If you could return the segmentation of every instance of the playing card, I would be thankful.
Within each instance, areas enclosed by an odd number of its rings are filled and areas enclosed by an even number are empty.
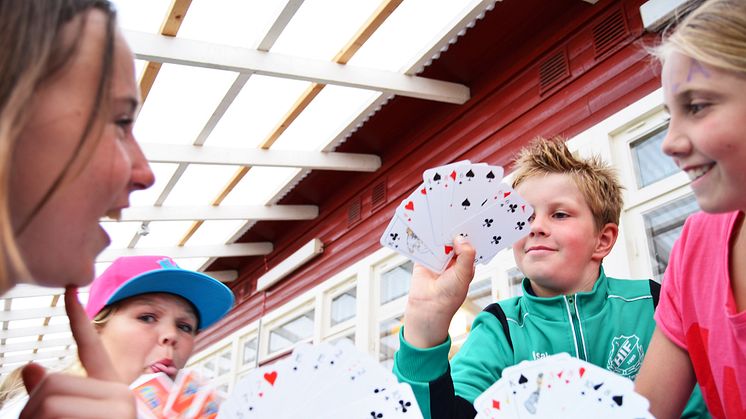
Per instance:
[[[425,266],[429,269],[436,272],[442,272],[450,260],[453,254],[453,250],[452,246],[442,246],[442,252],[440,252],[440,256],[436,256],[414,232],[402,219],[395,215],[389,224],[380,240],[381,244],[394,250]]]
[[[155,373],[141,376],[132,383],[129,388],[134,392],[138,407],[138,417],[147,418],[160,418],[164,416],[164,410],[173,384],[170,378],[163,373]]]
[[[439,248],[442,246],[437,246],[434,237],[429,215],[428,204],[426,197],[427,192],[427,188],[422,184],[415,189],[396,209],[395,214],[405,223],[430,251],[436,254],[436,247]]]
[[[510,246],[529,232],[528,220],[533,213],[533,208],[529,205],[509,186],[501,183],[488,198],[489,202],[484,208],[470,219],[457,226],[453,230],[453,235],[465,236],[476,250],[476,256],[475,263],[486,264],[501,250]]]
[[[391,371],[384,368],[373,358],[358,351],[349,340],[341,340],[334,344],[326,343],[313,346],[306,344],[298,345],[290,356],[272,365],[253,370],[237,384],[231,394],[221,406],[218,417],[231,419],[268,418],[346,418],[363,417],[396,418],[422,418],[409,385],[400,385]]]
[[[474,406],[478,413],[476,418],[566,418],[598,418],[611,419],[634,418],[653,418],[648,411],[649,404],[645,398],[634,392],[632,381],[602,368],[565,354],[557,354],[534,361],[524,361],[503,371],[502,377],[475,400]]]
[[[423,174],[424,185],[427,189],[426,195],[433,235],[439,244],[451,243],[452,239],[445,230],[444,220],[445,210],[450,203],[452,189],[457,175],[456,170],[459,166],[470,164],[470,161],[465,160],[426,170]]]
[[[450,235],[453,227],[469,219],[494,202],[491,198],[501,186],[500,182],[503,174],[503,167],[484,165],[462,165],[456,168],[456,177],[452,187],[450,203],[446,209],[443,218],[443,225],[448,226],[446,230]]]

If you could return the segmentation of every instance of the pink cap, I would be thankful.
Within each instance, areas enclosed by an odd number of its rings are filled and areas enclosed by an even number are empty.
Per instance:
[[[131,256],[118,258],[97,278],[93,282],[90,288],[88,301],[85,308],[87,315],[92,319],[106,306],[133,296],[151,293],[170,293],[184,298],[196,308],[199,319],[198,329],[204,329],[223,317],[232,307],[234,300],[233,294],[228,287],[211,277],[202,273],[179,268],[171,258],[164,256]]]

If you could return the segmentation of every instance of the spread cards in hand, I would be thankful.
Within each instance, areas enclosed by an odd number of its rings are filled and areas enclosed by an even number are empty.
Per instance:
[[[398,383],[393,373],[366,354],[359,352],[350,341],[343,339],[334,344],[324,343],[317,345],[301,344],[287,357],[273,364],[254,369],[238,382],[228,398],[221,406],[218,417],[228,419],[272,418],[344,418],[423,419],[410,385],[403,383]]]
[[[482,163],[474,164],[468,161],[461,161],[443,166],[426,170],[423,174],[423,181],[397,208],[393,217],[380,240],[381,244],[398,252],[436,272],[442,272],[453,256],[453,237],[460,235],[465,236],[477,251],[475,263],[486,264],[501,250],[511,245],[528,233],[528,221],[534,210],[509,186],[502,181],[503,168]]]
[[[648,412],[649,404],[644,397],[635,392],[631,380],[597,366],[563,353],[546,357],[533,361],[524,361],[514,366],[504,369],[501,378],[473,401],[479,419],[522,418],[569,418],[648,419],[654,417]]]

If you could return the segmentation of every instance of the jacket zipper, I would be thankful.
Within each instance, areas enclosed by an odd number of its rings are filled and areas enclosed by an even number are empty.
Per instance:
[[[580,359],[587,361],[587,355],[585,352],[585,348],[583,344],[584,340],[581,333],[579,320],[576,309],[576,295],[571,296],[564,296],[565,302],[571,322],[571,327],[576,350],[576,356]]]

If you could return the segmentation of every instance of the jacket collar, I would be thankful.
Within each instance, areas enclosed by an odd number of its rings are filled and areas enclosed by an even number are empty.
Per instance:
[[[552,297],[540,297],[535,295],[528,278],[524,278],[522,284],[524,294],[520,304],[524,311],[551,321],[566,321],[568,314],[568,306],[574,299],[577,303],[577,308],[580,313],[582,319],[598,314],[604,307],[607,300],[608,292],[608,281],[603,268],[604,267],[600,267],[600,273],[591,291]]]

